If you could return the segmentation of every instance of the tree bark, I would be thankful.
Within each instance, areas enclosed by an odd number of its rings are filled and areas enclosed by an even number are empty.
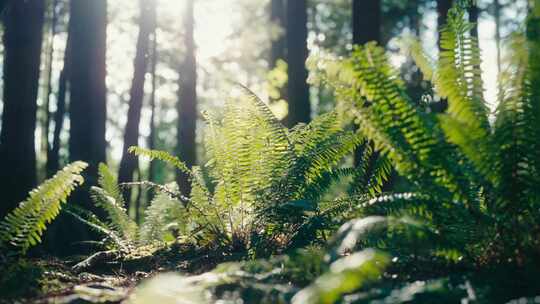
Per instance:
[[[118,178],[120,183],[133,181],[133,172],[138,168],[138,161],[136,157],[127,151],[129,147],[138,145],[139,133],[139,128],[144,96],[144,91],[145,77],[148,65],[150,38],[155,22],[155,1],[151,0],[140,0],[139,32],[137,41],[136,54],[134,62],[134,73],[130,93],[130,97],[127,121],[124,133],[124,142],[122,158],[121,158]],[[129,202],[131,197],[131,191],[129,187],[124,192],[126,202]]]
[[[56,34],[58,19],[57,12],[58,4],[58,0],[53,0],[51,4],[51,18],[49,32],[49,37],[47,47],[46,76],[46,82],[44,94],[44,116],[42,142],[42,150],[46,156],[45,171],[45,176],[50,177],[50,174],[48,166],[48,159],[52,147],[49,141],[49,136],[51,120],[50,105],[50,97],[53,91],[52,88],[52,75],[54,55],[54,42]]]
[[[148,147],[151,149],[155,149],[156,125],[155,121],[156,113],[156,90],[157,80],[156,76],[157,56],[157,22],[153,28],[152,39],[152,45],[151,78],[151,89],[149,101],[150,105],[150,133],[148,139]],[[148,179],[153,182],[155,178],[155,162],[150,162],[149,165]],[[157,21],[157,15],[156,18]]]
[[[501,34],[500,30],[501,24],[501,5],[499,1],[500,0],[494,0],[494,8],[495,30],[495,36],[497,63],[497,70],[499,75],[501,71],[502,60],[501,57]]]
[[[308,74],[305,63],[308,56],[307,39],[308,30],[307,29],[307,0],[287,0],[287,52],[288,74],[288,91],[289,107],[287,124],[290,128],[299,123],[308,123],[311,118],[311,109],[309,91],[309,87],[307,83]]]
[[[437,15],[438,13],[437,21],[437,25],[438,29],[442,29],[440,28],[445,25],[447,21],[447,16],[448,12],[452,6],[452,0],[437,0]],[[438,44],[440,49],[440,34],[438,38]]]
[[[361,45],[371,41],[374,41],[380,44],[381,42],[381,25],[382,11],[381,0],[353,0],[353,44]]]
[[[97,178],[97,168],[99,163],[106,161],[106,142],[105,138],[106,120],[106,87],[105,83],[106,69],[106,41],[107,7],[106,0],[71,0],[71,16],[70,20],[71,40],[71,59],[73,63],[70,73],[70,132],[69,145],[70,161],[81,160],[90,163],[85,175],[87,180],[86,185],[96,184]]]
[[[52,145],[47,154],[47,175],[51,176],[60,169],[60,160],[59,151],[60,153],[61,140],[60,136],[62,131],[66,112],[66,97],[70,72],[70,64],[71,66],[70,53],[71,35],[68,31],[68,36],[65,50],[64,51],[64,65],[60,73],[58,82],[59,82],[57,98],[57,108],[53,118],[55,123],[53,133]]]
[[[448,13],[452,6],[454,0],[437,0],[437,15],[438,13],[437,22],[437,27],[439,31],[447,22],[447,17]],[[441,113],[445,112],[448,106],[448,103],[446,99],[442,99],[438,102],[433,104],[431,110],[437,113]],[[439,55],[441,50],[441,36],[439,32],[438,39]]]
[[[381,21],[382,15],[382,11],[381,0],[353,0],[352,6],[353,12],[353,45],[362,45],[371,41],[374,41],[381,45],[382,41],[382,25]],[[362,159],[366,146],[360,146],[354,152],[354,163],[356,167],[361,164]],[[372,157],[370,158],[368,167],[371,168],[378,158],[378,153],[373,153]],[[370,142],[364,145],[374,145]]]
[[[31,1],[17,1],[11,2],[4,15],[4,34],[3,38],[4,46],[4,86],[3,90],[4,102],[0,140],[0,183],[5,190],[2,194],[2,204],[0,204],[0,219],[15,207],[18,203],[26,198],[27,194],[36,184],[36,162],[35,139],[34,135],[36,124],[37,100],[39,77],[45,4],[43,0],[35,0]]]
[[[474,3],[469,7],[468,11],[469,15],[469,22],[474,24],[474,26],[471,30],[470,32],[472,37],[474,37],[478,38],[478,23],[480,11],[478,5]]]
[[[276,62],[280,59],[285,60],[286,52],[286,44],[285,37],[282,32],[278,37],[273,37],[270,53],[270,68],[274,68],[276,66]],[[273,24],[279,27],[284,31],[286,24],[286,20],[285,5],[283,0],[271,0],[270,5],[270,19]]]
[[[196,131],[197,109],[197,94],[196,90],[197,80],[194,32],[194,0],[186,0],[185,31],[185,40],[186,56],[179,72],[179,85],[177,109],[178,113],[177,138],[177,151],[180,158],[191,168],[196,162]],[[185,196],[189,196],[191,189],[191,184],[187,175],[177,170],[176,177],[180,190]]]

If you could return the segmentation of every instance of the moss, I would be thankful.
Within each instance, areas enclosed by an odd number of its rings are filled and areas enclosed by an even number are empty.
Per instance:
[[[41,292],[40,280],[44,277],[45,270],[42,266],[23,259],[8,261],[4,264],[0,266],[0,273],[3,273],[0,277],[0,302],[22,297],[35,296]]]

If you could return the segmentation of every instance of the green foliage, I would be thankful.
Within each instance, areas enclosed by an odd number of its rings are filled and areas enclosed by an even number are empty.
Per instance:
[[[499,107],[494,115],[490,114],[483,95],[478,44],[476,38],[469,35],[472,24],[467,22],[462,9],[455,7],[449,13],[448,24],[441,29],[441,52],[439,60],[433,63],[414,42],[409,50],[433,84],[435,93],[448,101],[448,110],[442,114],[422,110],[406,95],[403,83],[389,63],[383,49],[373,44],[357,47],[351,58],[339,61],[327,61],[323,66],[323,78],[333,85],[339,98],[353,107],[352,111],[360,123],[359,130],[375,143],[375,148],[388,156],[400,174],[413,183],[415,195],[423,198],[405,203],[399,198],[377,202],[365,208],[363,214],[398,215],[410,215],[421,220],[448,246],[470,261],[479,263],[494,262],[504,259],[518,260],[524,258],[522,254],[533,251],[538,245],[533,235],[540,227],[537,211],[539,200],[539,168],[537,147],[540,142],[538,123],[540,116],[531,81],[536,73],[528,62],[534,43],[522,43],[521,47],[514,48],[513,61],[502,80]]]
[[[125,239],[128,240],[135,240],[137,237],[137,225],[128,215],[122,193],[118,185],[117,179],[105,164],[101,163],[99,166],[99,176],[98,183],[101,188],[95,187],[91,187],[92,198],[96,204],[98,206],[105,210],[109,220],[109,227]]]
[[[335,303],[344,295],[350,293],[371,282],[378,280],[389,261],[388,257],[384,254],[376,252],[372,250],[364,250],[366,251],[357,252],[348,256],[341,258],[330,265],[329,271],[318,278],[309,286],[297,293],[290,303],[296,304],[303,303]]]
[[[142,243],[149,244],[169,241],[173,241],[179,235],[185,235],[187,230],[185,226],[186,220],[185,222],[186,211],[182,204],[177,200],[164,193],[158,193],[151,202],[150,206],[146,209],[144,221],[140,228],[140,238]]]
[[[165,151],[153,150],[146,149],[134,146],[129,148],[128,151],[138,156],[143,156],[147,157],[152,160],[156,159],[164,162],[170,165],[187,174],[189,174],[190,170],[184,162],[177,157],[172,155]]]
[[[0,263],[0,270],[3,274],[0,278],[0,292],[1,296],[0,301],[6,301],[3,303],[7,303],[8,299],[13,301],[20,298],[31,295],[38,294],[40,290],[39,280],[43,278],[45,271],[42,266],[20,259],[22,260],[9,261],[12,263]]]
[[[145,212],[144,222],[140,227],[134,220],[130,218],[127,212],[121,190],[116,177],[105,164],[99,164],[99,187],[91,187],[92,198],[96,205],[105,211],[108,220],[105,224],[92,214],[84,210],[70,210],[74,216],[110,239],[113,246],[126,253],[142,245],[159,245],[175,240],[179,232],[187,231],[181,228],[184,223],[185,209],[180,201],[172,196],[180,196],[177,189],[168,185],[164,186],[157,185],[158,192]],[[138,154],[175,163],[175,158],[166,153],[133,148]]]
[[[318,242],[321,231],[335,228],[335,221],[324,210],[331,202],[325,202],[324,195],[335,181],[353,175],[364,176],[367,184],[362,190],[374,194],[380,192],[382,182],[388,177],[389,167],[387,162],[375,163],[372,175],[363,174],[367,167],[351,168],[339,168],[341,161],[364,141],[360,135],[343,129],[337,114],[332,112],[314,119],[310,124],[297,126],[291,130],[285,128],[262,101],[246,88],[241,87],[239,97],[226,103],[222,119],[217,119],[208,113],[204,113],[207,123],[207,129],[204,141],[209,161],[203,168],[195,166],[190,173],[192,184],[191,197],[183,199],[185,213],[171,212],[184,217],[177,221],[183,234],[192,236],[202,244],[224,248],[228,251],[247,252],[255,256],[266,255],[283,250]],[[171,162],[180,169],[185,170],[178,159],[163,152],[131,148],[138,154]],[[203,178],[203,170],[207,171],[210,180]],[[151,207],[149,213],[159,217],[159,212],[154,212]],[[366,149],[367,154],[373,150]]]
[[[46,229],[46,225],[53,221],[59,213],[62,207],[73,190],[84,181],[81,172],[87,167],[86,163],[78,161],[68,165],[58,172],[51,178],[42,183],[40,186],[30,192],[28,198],[22,202],[0,222],[0,246],[4,247],[9,244],[19,248],[23,254],[31,247],[41,242],[41,236]]]

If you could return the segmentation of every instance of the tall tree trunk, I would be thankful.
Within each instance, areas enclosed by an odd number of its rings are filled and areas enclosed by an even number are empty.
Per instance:
[[[178,113],[178,123],[176,147],[179,155],[190,169],[195,164],[197,156],[195,138],[195,131],[197,120],[197,63],[195,55],[195,41],[193,36],[195,23],[194,12],[194,4],[195,0],[187,0],[186,13],[184,20],[186,57],[180,68],[180,71],[177,109]],[[187,175],[177,170],[176,179],[181,192],[185,195],[191,194],[191,184]]]
[[[178,113],[177,142],[177,151],[180,157],[184,160],[188,167],[195,165],[196,161],[196,131],[197,109],[197,97],[196,86],[197,82],[196,63],[194,33],[194,0],[186,0],[185,31],[185,40],[186,56],[184,61],[180,68],[179,74],[179,85],[177,109]],[[181,191],[184,195],[189,195],[191,191],[191,185],[188,176],[178,170],[176,179]]]
[[[452,6],[452,0],[437,0],[437,25],[438,29],[439,29],[446,24],[447,20],[447,16],[448,12]],[[440,48],[440,34],[438,38],[438,44]]]
[[[151,76],[151,89],[149,101],[150,107],[150,131],[148,139],[148,146],[151,150],[156,148],[155,142],[156,134],[155,110],[156,112],[156,90],[157,80],[156,76],[157,56],[157,22],[153,28],[152,39],[152,43]],[[153,181],[155,180],[155,162],[150,162],[148,170],[148,180]],[[156,22],[157,20],[157,15],[156,17]]]
[[[352,6],[353,12],[353,44],[358,45],[362,45],[370,41],[374,41],[381,45],[382,41],[382,23],[381,25],[382,17],[382,11],[381,0],[353,0]],[[364,151],[367,147],[363,146],[357,148],[354,152],[354,163],[356,167],[361,163]],[[378,157],[378,153],[373,153],[368,167],[372,167]],[[374,145],[371,143],[366,143],[366,145]]]
[[[286,46],[285,35],[282,34],[285,29],[286,24],[286,20],[285,5],[284,0],[271,0],[270,5],[270,19],[273,24],[281,29],[282,33],[277,37],[273,37],[270,54],[270,68],[274,68],[276,66],[276,62],[280,59],[285,60],[286,51]]]
[[[0,137],[0,184],[4,190],[2,194],[2,204],[0,204],[0,219],[27,196],[27,192],[36,185],[36,166],[35,135],[38,86],[40,70],[40,56],[41,52],[45,4],[43,0],[34,0],[32,1],[15,1],[11,2],[5,13],[4,20],[4,89],[4,104]]]
[[[105,137],[106,125],[106,44],[107,4],[106,0],[70,0],[70,30],[71,39],[70,62],[70,99],[69,113],[70,117],[69,150],[69,157],[71,161],[80,160],[87,162],[89,166],[84,175],[85,179],[85,185],[77,190],[72,197],[72,201],[95,212],[100,217],[104,218],[104,212],[91,203],[88,188],[97,183],[98,175],[98,163],[106,161],[106,141]],[[65,235],[69,240],[77,241],[88,237],[88,227],[81,227],[81,231],[77,236]]]
[[[287,0],[287,52],[288,74],[288,93],[289,107],[287,123],[290,128],[299,123],[307,123],[310,121],[311,109],[309,94],[309,87],[307,83],[308,73],[305,64],[308,55],[307,40],[307,0]]]
[[[136,54],[134,62],[134,73],[130,93],[130,97],[127,121],[124,133],[124,143],[122,156],[119,169],[119,182],[129,182],[133,180],[133,174],[138,166],[138,162],[136,157],[127,151],[129,147],[138,145],[139,133],[139,128],[144,96],[144,91],[145,77],[148,65],[148,58],[150,40],[150,36],[155,23],[155,1],[151,0],[140,0],[139,32],[137,41]],[[128,187],[124,193],[126,202],[130,202],[131,192]]]
[[[468,10],[469,16],[469,22],[473,23],[474,25],[470,32],[472,37],[474,37],[478,38],[478,24],[480,11],[478,6],[476,3],[472,3]]]
[[[375,41],[380,44],[382,42],[381,33],[381,25],[382,11],[381,0],[353,0],[353,44],[364,44],[371,41]]]
[[[58,0],[53,0],[51,4],[51,14],[49,39],[48,40],[47,49],[46,76],[46,82],[44,94],[44,117],[42,141],[42,149],[46,156],[45,171],[45,175],[49,177],[48,159],[51,149],[52,148],[49,141],[49,134],[51,121],[50,108],[50,97],[52,93],[52,75],[54,55],[55,39],[58,20],[57,16]]]
[[[105,138],[106,120],[106,87],[105,83],[106,69],[106,41],[107,7],[106,0],[70,0],[71,8],[70,28],[71,32],[71,59],[73,63],[70,73],[70,133],[69,146],[70,160],[82,160],[89,163],[89,167],[86,171],[87,185],[96,184],[98,163],[106,161],[106,142]]]
[[[64,51],[64,65],[60,73],[58,82],[59,82],[58,88],[56,112],[54,114],[54,126],[52,144],[51,148],[48,150],[47,159],[47,175],[52,176],[60,167],[60,158],[59,151],[60,153],[61,140],[60,136],[62,131],[66,112],[66,97],[70,72],[70,68],[71,62],[70,58],[71,40],[71,35],[68,31],[68,36],[65,50]]]
[[[437,21],[437,27],[439,31],[447,22],[447,17],[448,13],[452,6],[453,2],[452,0],[437,0],[437,12],[438,16]],[[433,104],[431,108],[433,112],[441,113],[445,111],[448,106],[447,100],[442,99],[438,102]],[[438,39],[439,55],[441,50],[441,36],[439,32]]]
[[[494,0],[494,8],[495,30],[495,36],[496,50],[497,70],[499,75],[501,71],[502,60],[501,57],[501,34],[500,30],[501,26],[501,5],[499,1],[500,0]]]

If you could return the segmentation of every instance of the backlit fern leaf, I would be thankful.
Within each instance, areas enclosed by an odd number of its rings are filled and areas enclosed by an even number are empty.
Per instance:
[[[168,241],[174,240],[174,236],[170,229],[171,225],[175,225],[175,229],[179,230],[182,234],[186,233],[185,227],[189,220],[186,216],[185,208],[183,206],[179,201],[163,193],[159,193],[152,201],[150,205],[145,212],[145,220],[140,229],[140,240],[142,244],[162,243]]]
[[[483,86],[480,67],[480,51],[477,38],[468,34],[474,25],[465,20],[464,10],[455,7],[448,13],[448,22],[441,30],[441,52],[433,82],[437,93],[448,100],[448,109],[446,115],[441,115],[441,125],[450,141],[460,147],[465,155],[475,164],[474,169],[491,182],[496,183],[496,175],[489,164],[495,162],[495,157],[490,140],[491,129],[488,119],[489,110],[483,96]]]
[[[51,178],[42,183],[39,187],[31,191],[28,198],[19,204],[19,206],[7,215],[0,224],[0,244],[10,244],[20,248],[23,253],[32,246],[40,242],[42,234],[46,227],[59,213],[62,207],[73,190],[84,182],[81,172],[87,167],[86,163],[78,161],[68,165],[58,172]]]
[[[116,178],[105,164],[101,163],[99,166],[99,177],[98,181],[100,188],[96,187],[92,187],[91,190],[92,198],[97,206],[101,207],[107,214],[109,221],[109,226],[128,241],[135,242],[137,239],[137,224],[128,215],[122,195],[118,186],[117,178]]]
[[[156,159],[164,162],[189,175],[191,172],[187,165],[177,157],[172,155],[165,151],[145,149],[140,147],[133,146],[128,149],[129,152],[134,154],[138,156],[144,156],[152,160]]]

